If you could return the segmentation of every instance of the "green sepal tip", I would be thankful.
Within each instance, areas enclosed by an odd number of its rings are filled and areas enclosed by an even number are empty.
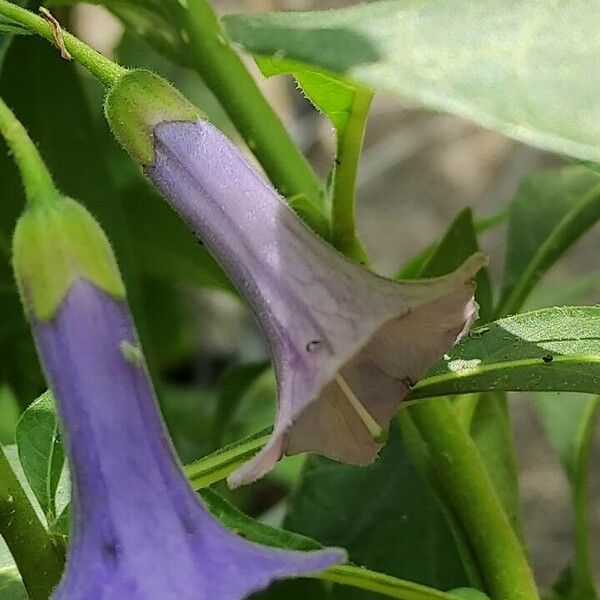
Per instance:
[[[120,77],[108,92],[105,103],[105,115],[113,133],[119,142],[136,161],[142,165],[151,165],[154,161],[153,130],[159,123],[171,121],[196,121],[204,115],[173,86],[166,80],[148,70],[130,70]]]
[[[83,206],[71,199],[57,193],[55,197],[27,208],[17,223],[13,239],[13,265],[22,300],[28,314],[43,322],[52,318],[76,280],[85,279],[117,299],[125,299],[125,288],[110,244],[99,224]]]

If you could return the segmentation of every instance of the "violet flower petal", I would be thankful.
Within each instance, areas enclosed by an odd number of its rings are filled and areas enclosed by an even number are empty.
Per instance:
[[[231,533],[209,514],[190,487],[181,470],[160,417],[153,392],[126,303],[112,297],[83,279],[75,282],[52,318],[44,322],[32,317],[34,335],[47,377],[56,396],[71,464],[73,486],[72,535],[64,578],[52,597],[58,600],[238,600],[267,586],[273,579],[317,572],[344,560],[344,552],[334,549],[305,553],[279,550],[252,544]]]
[[[228,479],[232,487],[261,478],[282,455],[311,450],[348,463],[366,464],[373,460],[382,445],[374,431],[385,428],[412,385],[434,361],[450,348],[476,318],[473,277],[487,259],[477,254],[455,272],[443,278],[413,282],[393,282],[377,276],[349,260],[311,232],[222,133],[205,120],[163,122],[154,128],[154,163],[143,168],[168,201],[216,257],[250,305],[269,342],[278,382],[278,414],[271,440],[260,453]]]

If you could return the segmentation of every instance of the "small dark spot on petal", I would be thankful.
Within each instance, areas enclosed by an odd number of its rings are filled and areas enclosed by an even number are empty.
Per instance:
[[[553,356],[552,354],[547,354],[541,357],[544,363],[548,364],[552,362],[554,357]]]
[[[193,535],[197,533],[197,529],[195,521],[186,514],[179,514],[179,518],[183,528],[188,535]]]
[[[116,542],[112,541],[106,541],[103,545],[102,549],[104,556],[113,561],[117,559],[118,554],[118,550]]]
[[[308,352],[314,352],[321,343],[321,340],[310,340],[306,345],[306,351]]]

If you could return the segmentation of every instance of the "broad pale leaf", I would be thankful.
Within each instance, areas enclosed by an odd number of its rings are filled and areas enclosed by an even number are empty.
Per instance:
[[[279,57],[319,67],[372,89],[393,92],[416,104],[456,114],[530,144],[584,159],[600,161],[600,80],[592,76],[600,59],[600,42],[596,33],[600,26],[600,17],[587,0],[564,0],[557,2],[542,0],[474,0],[458,4],[449,0],[383,0],[338,10],[229,16],[224,19],[228,36],[252,54]]]

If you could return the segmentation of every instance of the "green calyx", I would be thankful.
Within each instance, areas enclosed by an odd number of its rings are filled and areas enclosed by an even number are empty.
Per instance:
[[[125,288],[111,246],[100,226],[85,208],[75,201],[57,194],[48,201],[28,207],[17,223],[13,240],[13,266],[23,302],[29,315],[41,321],[46,321],[52,318],[75,281],[84,279],[116,298],[125,299]]]
[[[157,124],[168,121],[195,121],[204,115],[166,80],[147,70],[131,70],[121,76],[108,92],[105,103],[105,114],[114,135],[121,144],[136,161],[143,165],[153,164],[154,158],[153,131]]]

